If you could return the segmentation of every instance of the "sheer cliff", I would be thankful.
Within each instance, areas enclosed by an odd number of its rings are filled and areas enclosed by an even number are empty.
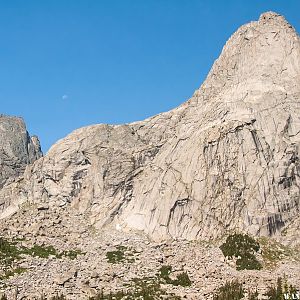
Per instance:
[[[279,14],[268,12],[260,16],[259,20],[245,25],[238,29],[227,42],[203,84],[188,101],[173,110],[139,122],[115,126],[100,124],[78,129],[54,145],[45,156],[26,168],[24,175],[17,181],[5,185],[0,191],[1,217],[6,217],[21,208],[23,203],[43,203],[66,210],[70,206],[89,217],[90,222],[99,228],[111,226],[121,231],[136,230],[144,232],[154,240],[170,238],[201,239],[216,238],[231,230],[241,230],[256,235],[275,235],[295,227],[299,216],[300,77],[300,39],[292,26]]]
[[[26,129],[24,121],[20,118],[0,115],[0,188],[14,181],[14,179],[22,175],[27,165],[29,165],[42,156],[39,139],[36,136],[30,137]]]

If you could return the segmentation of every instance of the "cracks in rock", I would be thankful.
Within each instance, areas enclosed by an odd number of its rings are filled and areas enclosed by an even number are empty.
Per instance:
[[[285,226],[285,222],[282,219],[282,215],[280,214],[275,214],[271,216],[268,216],[267,219],[267,224],[268,232],[270,236],[274,235],[275,233],[283,227]]]
[[[169,229],[170,223],[174,216],[176,210],[180,210],[181,211],[179,220],[178,220],[177,224],[176,224],[179,229],[182,222],[185,217],[190,215],[190,208],[188,212],[185,212],[185,208],[188,208],[188,206],[192,201],[189,197],[181,199],[176,200],[172,207],[171,207],[168,218],[166,226],[169,234],[170,234]]]
[[[118,192],[121,192],[123,195],[118,204],[113,208],[111,213],[110,214],[110,218],[108,222],[105,223],[107,223],[112,222],[115,216],[121,213],[121,211],[125,205],[126,205],[131,201],[133,193],[133,189],[134,185],[133,182],[135,177],[139,175],[143,170],[141,168],[140,170],[136,170],[131,174],[123,181],[117,185],[117,187],[112,196],[113,197],[115,197]]]
[[[151,224],[154,219],[155,213],[157,209],[157,207],[156,207],[150,210],[150,217],[149,224]]]
[[[282,185],[283,187],[283,189],[285,189],[289,188],[293,185],[296,180],[296,177],[293,169],[291,172],[291,175],[289,176],[287,176],[287,171],[289,170],[285,170],[285,173],[283,177],[279,180],[278,185]]]
[[[143,166],[150,161],[152,161],[157,154],[158,154],[160,150],[163,145],[158,145],[151,148],[144,150],[139,151],[136,153],[135,153],[133,158],[132,158],[134,165],[134,169],[136,169]]]
[[[81,190],[82,185],[82,181],[84,177],[85,177],[87,173],[87,169],[83,169],[81,170],[77,170],[79,171],[75,172],[72,178],[72,189],[70,194],[71,198],[73,197],[77,197],[79,194]]]
[[[52,176],[49,174],[45,174],[44,177],[45,180],[50,180],[55,183],[58,184],[58,183],[60,179],[56,179],[53,177],[56,177],[52,175]]]
[[[286,123],[283,129],[282,133],[285,137],[289,137],[289,135],[290,137],[289,132],[291,128],[292,118],[290,113],[286,121]]]

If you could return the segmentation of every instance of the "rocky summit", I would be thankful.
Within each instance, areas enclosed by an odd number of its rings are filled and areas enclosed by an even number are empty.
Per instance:
[[[24,121],[20,118],[5,116],[0,114],[0,173],[0,189],[6,184],[9,184],[16,178],[23,174],[26,166],[33,163],[36,160],[42,156],[39,139],[36,136],[30,137],[26,129]]]
[[[268,12],[261,15],[259,20],[242,26],[230,37],[203,84],[190,99],[177,108],[142,121],[121,125],[93,125],[76,130],[53,146],[43,158],[38,139],[28,135],[22,119],[0,116],[0,212],[1,222],[0,259],[3,265],[0,280],[3,296],[9,299],[79,299],[222,299],[222,284],[241,284],[242,298],[231,299],[268,299],[268,287],[284,281],[300,290],[300,177],[299,149],[300,143],[300,38],[292,26],[279,14]],[[147,298],[146,294],[150,289],[152,294]]]

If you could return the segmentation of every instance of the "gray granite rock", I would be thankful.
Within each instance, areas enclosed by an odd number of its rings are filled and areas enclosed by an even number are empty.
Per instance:
[[[188,101],[175,109],[139,122],[116,126],[99,124],[78,129],[54,145],[44,157],[27,168],[22,181],[13,183],[0,191],[1,217],[5,217],[18,209],[22,203],[48,203],[50,208],[60,207],[65,208],[72,207],[89,216],[90,222],[98,228],[111,227],[121,231],[135,230],[144,232],[155,241],[171,238],[198,239],[209,239],[219,237],[232,230],[246,231],[254,235],[279,235],[284,228],[288,228],[299,216],[300,202],[299,179],[300,111],[300,39],[292,26],[280,15],[269,12],[262,15],[259,20],[242,26],[227,42],[203,84]],[[299,240],[299,234],[293,238]]]
[[[13,182],[15,178],[23,174],[26,167],[42,156],[42,154],[39,140],[36,136],[30,137],[26,129],[25,123],[22,118],[0,115],[0,189],[6,184]]]

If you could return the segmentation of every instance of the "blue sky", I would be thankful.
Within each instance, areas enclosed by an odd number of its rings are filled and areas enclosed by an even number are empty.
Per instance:
[[[189,98],[203,81],[226,41],[239,26],[252,20],[256,20],[262,12],[272,10],[282,14],[300,32],[300,0],[252,0],[246,1],[228,0],[224,1],[178,0],[35,0],[0,0],[0,113],[24,117],[30,134],[37,134],[40,138],[45,153],[53,143],[77,128],[96,123],[118,124],[141,120],[152,115],[172,109]]]

